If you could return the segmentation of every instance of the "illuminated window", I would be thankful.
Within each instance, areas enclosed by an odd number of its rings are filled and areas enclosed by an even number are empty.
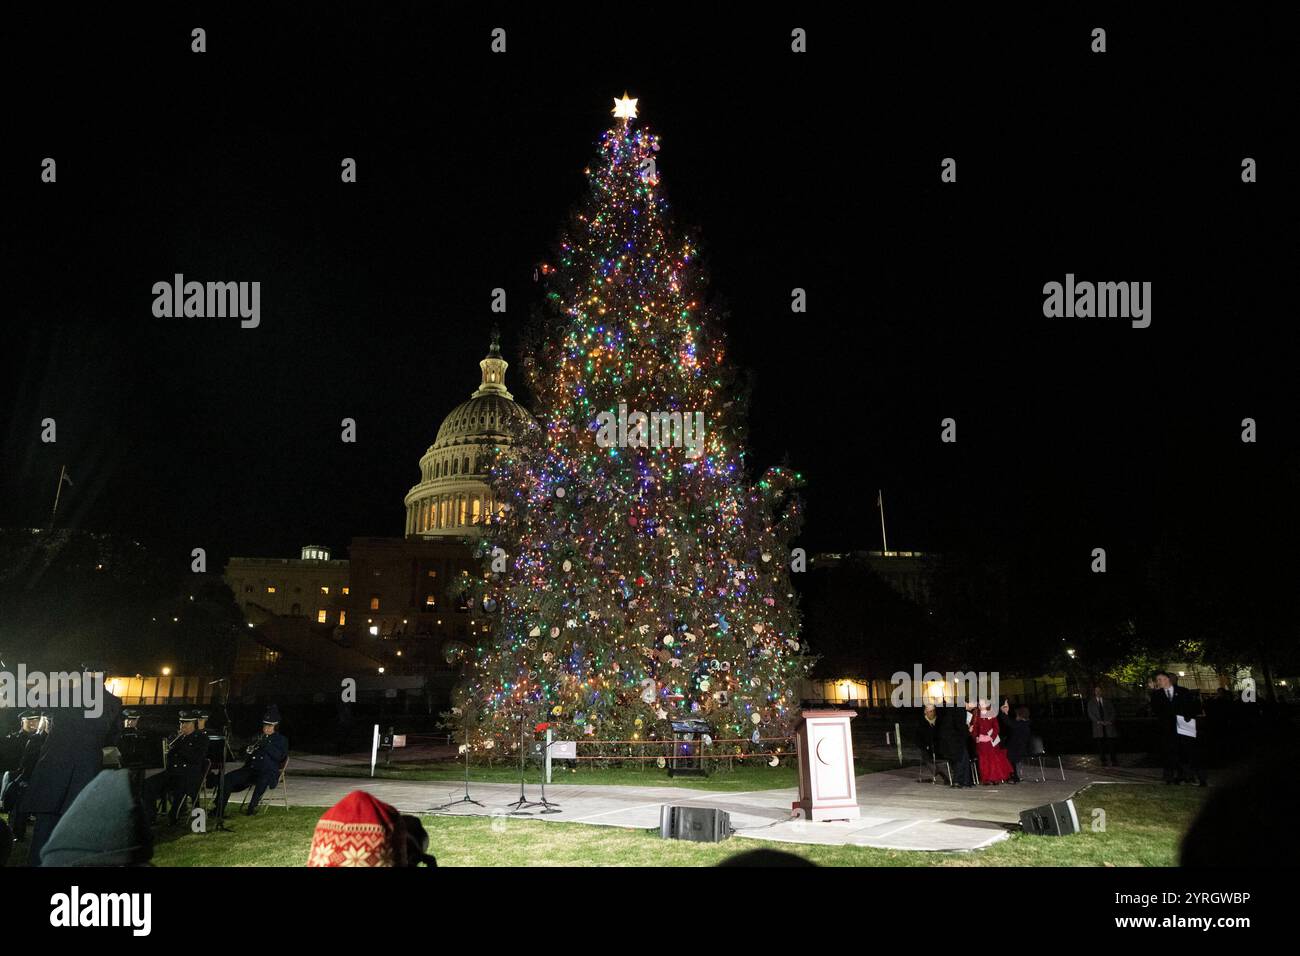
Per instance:
[[[350,593],[350,588],[346,586],[341,588],[341,593],[346,596]]]
[[[318,623],[327,623],[327,611],[324,609],[319,609],[318,612],[317,619]]]
[[[430,578],[435,578],[438,573],[434,570],[428,570],[426,575]]]
[[[426,595],[425,603],[426,607],[430,607],[431,608],[435,606],[435,596],[431,594]]]
[[[371,595],[369,606],[370,610],[379,610],[380,604],[380,599],[378,595]]]
[[[328,586],[320,586],[320,593],[323,595],[328,595],[330,590]]]
[[[346,610],[341,610],[339,613],[339,625],[343,627],[346,623]]]
[[[378,626],[372,625],[368,628],[370,636],[378,636],[379,631]]]
[[[277,590],[275,586],[266,586],[266,593],[270,594],[274,594]]]

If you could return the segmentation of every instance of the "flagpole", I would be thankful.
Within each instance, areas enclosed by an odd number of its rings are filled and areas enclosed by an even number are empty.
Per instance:
[[[58,505],[62,489],[66,474],[66,464],[61,467],[61,472],[56,492],[56,496],[52,510],[49,530],[53,530]]]
[[[885,519],[883,503],[883,490],[878,490],[878,504],[881,518],[882,540],[883,552],[882,556],[888,557],[888,553],[887,540],[885,526]]]

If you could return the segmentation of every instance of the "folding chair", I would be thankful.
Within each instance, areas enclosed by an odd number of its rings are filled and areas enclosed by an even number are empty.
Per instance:
[[[196,799],[200,805],[210,799],[215,799],[215,793],[208,785],[209,776],[213,768],[212,761],[209,757],[205,764],[204,772],[200,782]]]
[[[1039,782],[1045,782],[1044,760],[1050,756],[1047,752],[1042,738],[1038,736],[1031,736],[1028,751],[1025,756],[1024,761],[1037,761],[1040,773]],[[1058,754],[1058,769],[1062,782],[1066,779],[1064,774],[1062,758]],[[1019,766],[1016,771],[1019,773]]]
[[[952,784],[952,774],[949,762],[945,759],[941,759],[930,753],[930,784],[936,783],[940,776],[937,765],[942,762],[946,768],[944,778],[948,786]],[[927,755],[923,753],[918,759],[918,775],[917,782],[925,782],[924,767]]]
[[[191,808],[201,806],[201,802],[206,793],[206,780],[211,767],[211,759],[206,759],[204,763],[203,772],[193,792],[182,795],[178,802],[177,814],[178,818],[187,800],[189,801]]]
[[[281,799],[287,812],[289,808],[289,802],[287,796],[287,777],[286,773],[289,759],[287,756],[280,766],[278,780],[276,786],[269,789],[263,796],[260,806],[265,806],[271,799]],[[253,788],[249,787],[244,791],[240,806],[241,811],[247,803],[248,797]],[[278,797],[271,796],[278,793]]]

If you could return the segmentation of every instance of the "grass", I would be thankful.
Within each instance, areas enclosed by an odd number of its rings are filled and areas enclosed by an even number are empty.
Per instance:
[[[1074,798],[1084,832],[1059,839],[1016,834],[986,850],[961,853],[936,853],[855,847],[826,847],[734,838],[719,845],[660,840],[656,832],[515,818],[422,817],[440,866],[711,866],[748,849],[769,848],[798,855],[823,866],[1175,866],[1180,838],[1208,791],[1141,784],[1092,786]],[[304,866],[315,823],[323,811],[317,808],[283,808],[270,806],[254,818],[235,816],[231,822],[234,833],[194,834],[180,828],[159,828],[154,860],[157,866]],[[1094,809],[1105,811],[1105,832],[1093,832]]]
[[[766,789],[793,788],[797,786],[797,766],[789,758],[773,769],[759,759],[735,763],[731,769],[721,762],[705,777],[669,777],[666,771],[650,763],[640,766],[583,767],[575,770],[558,764],[553,767],[552,783],[557,784],[658,786],[732,792],[744,792]],[[375,779],[458,782],[464,780],[464,765],[449,761],[431,761],[406,763],[376,767]],[[471,766],[470,782],[487,783],[516,783],[519,778],[518,766],[493,765],[489,766]],[[369,779],[369,763],[359,763],[332,767],[298,766],[298,770],[307,775]],[[858,775],[898,767],[896,759],[867,757],[855,760]],[[533,766],[527,770],[529,781],[540,779],[540,768]]]

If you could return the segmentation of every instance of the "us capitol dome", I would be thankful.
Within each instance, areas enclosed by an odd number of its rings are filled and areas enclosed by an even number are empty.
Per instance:
[[[495,448],[511,444],[532,417],[513,397],[504,384],[508,362],[502,358],[498,331],[494,329],[488,354],[480,361],[481,383],[468,400],[455,408],[444,420],[433,443],[420,460],[421,481],[405,495],[406,520],[405,536],[430,539],[475,535],[488,517],[496,508],[488,482],[487,467]]]

